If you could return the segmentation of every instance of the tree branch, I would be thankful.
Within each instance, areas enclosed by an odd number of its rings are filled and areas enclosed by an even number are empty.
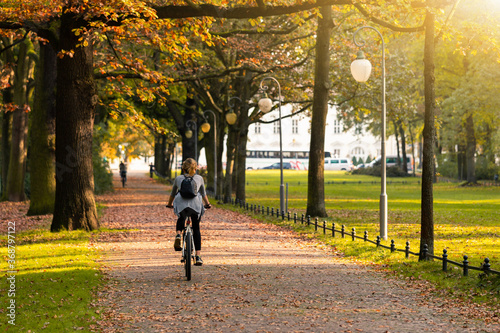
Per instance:
[[[361,4],[357,3],[353,3],[354,7],[364,16],[369,20],[379,25],[387,28],[393,31],[402,32],[415,32],[424,31],[424,25],[422,24],[421,26],[417,27],[402,27],[396,26],[388,22],[382,20],[371,15]]]

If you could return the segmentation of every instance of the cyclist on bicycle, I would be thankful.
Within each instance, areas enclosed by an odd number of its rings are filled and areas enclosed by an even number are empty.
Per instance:
[[[205,191],[204,180],[200,175],[196,174],[197,166],[197,162],[191,158],[187,158],[182,165],[183,174],[175,178],[171,194],[168,201],[167,207],[174,208],[174,212],[178,217],[176,228],[176,235],[174,243],[174,247],[176,251],[181,251],[181,235],[185,225],[186,218],[190,215],[192,224],[194,243],[196,249],[195,258],[195,265],[202,266],[203,262],[200,255],[201,251],[201,239],[200,224],[201,216],[204,214],[205,208],[211,208],[208,198]],[[182,182],[190,176],[194,182],[196,189],[194,198],[186,198],[181,195],[180,191]]]

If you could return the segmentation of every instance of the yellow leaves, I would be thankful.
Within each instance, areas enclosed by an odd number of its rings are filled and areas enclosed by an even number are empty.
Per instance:
[[[68,57],[73,58],[74,54],[74,50],[68,50],[70,51],[65,50],[61,50],[57,55],[60,59],[64,58],[66,56],[70,56]]]

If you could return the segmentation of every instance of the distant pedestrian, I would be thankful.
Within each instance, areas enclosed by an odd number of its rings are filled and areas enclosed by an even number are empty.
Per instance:
[[[153,162],[152,164],[151,162],[149,166],[150,168],[150,178],[153,178],[154,166]]]

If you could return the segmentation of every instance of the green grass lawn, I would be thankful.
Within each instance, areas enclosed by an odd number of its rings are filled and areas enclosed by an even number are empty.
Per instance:
[[[500,187],[487,187],[483,186],[463,187],[456,183],[436,183],[434,187],[434,211],[435,255],[442,255],[443,249],[447,249],[449,259],[462,262],[464,254],[468,256],[470,265],[480,266],[486,257],[490,259],[492,269],[500,271]],[[329,218],[324,219],[330,228],[332,221],[338,226],[344,224],[349,232],[355,227],[357,235],[363,235],[364,231],[368,231],[369,238],[374,240],[379,233],[379,219],[378,210],[380,191],[380,178],[361,175],[350,175],[345,172],[326,171],[325,176],[325,203]],[[403,254],[377,249],[372,245],[365,244],[360,240],[353,243],[349,236],[344,239],[327,237],[323,240],[336,247],[347,255],[372,262],[387,264],[397,271],[407,275],[422,276],[444,288],[455,288],[463,283],[463,295],[473,294],[479,300],[495,301],[500,289],[499,279],[491,278],[486,282],[476,279],[463,279],[458,268],[451,268],[447,275],[440,272],[440,262],[428,263],[417,263],[416,257],[406,260]],[[383,244],[388,246],[393,238],[397,248],[404,249],[406,241],[410,242],[411,251],[418,252],[420,239],[420,206],[421,186],[419,178],[388,178],[387,183],[388,209],[388,239]],[[247,181],[246,194],[248,203],[268,207],[279,207],[279,170],[253,170],[247,172]],[[285,170],[284,175],[285,183],[288,183],[288,210],[299,214],[305,213],[307,200],[307,171],[297,171]],[[483,285],[490,285],[488,291],[481,291]],[[470,276],[477,276],[479,272],[471,271]],[[451,280],[442,276],[455,275]],[[300,226],[296,226],[298,231],[305,232]],[[427,272],[432,274],[421,273],[423,266]]]
[[[72,332],[76,331],[89,332],[96,328],[96,322],[100,316],[98,308],[91,306],[95,299],[97,289],[102,282],[102,275],[96,262],[99,255],[98,251],[90,244],[91,233],[80,231],[52,233],[45,230],[35,230],[15,234],[15,268],[18,272],[15,276],[15,297],[9,297],[7,291],[11,289],[7,281],[7,274],[2,279],[0,301],[2,305],[2,318],[0,325],[1,331],[14,332]],[[8,261],[7,237],[3,236],[0,240],[2,244],[0,252],[3,259],[0,265],[0,269],[5,273],[9,270]],[[11,300],[15,300],[16,308],[15,327],[8,323],[7,306]]]

